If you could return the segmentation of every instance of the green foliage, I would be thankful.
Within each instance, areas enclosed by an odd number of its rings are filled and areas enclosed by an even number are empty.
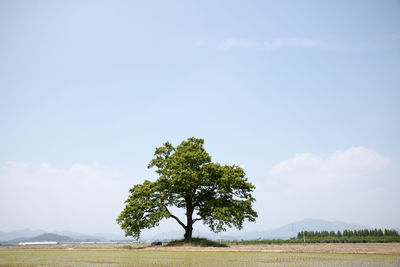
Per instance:
[[[152,182],[145,180],[143,184],[135,185],[130,191],[130,195],[126,201],[126,206],[117,219],[126,236],[132,236],[138,240],[142,229],[156,227],[163,218],[174,218],[185,230],[185,240],[190,243],[194,222],[200,221],[209,226],[212,231],[216,232],[225,231],[227,227],[235,227],[242,230],[244,220],[254,222],[257,214],[252,208],[252,204],[255,200],[251,194],[255,187],[248,180],[243,169],[236,165],[222,165],[211,162],[211,158],[203,146],[205,140],[192,137],[183,142],[175,148],[168,141],[161,147],[156,148],[154,156],[147,168],[154,168],[159,177],[156,181]],[[173,206],[185,209],[186,213],[186,225],[168,209]],[[194,214],[198,216],[193,218]]]
[[[203,238],[192,238],[192,240],[191,245],[195,246],[206,247],[229,247],[227,244],[214,241]],[[185,240],[183,239],[179,240],[174,240],[169,242],[164,246],[170,246],[168,247],[175,246],[181,246],[185,244]]]

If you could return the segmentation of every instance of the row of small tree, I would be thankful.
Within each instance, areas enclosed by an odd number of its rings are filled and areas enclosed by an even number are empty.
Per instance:
[[[361,230],[344,230],[343,232],[339,231],[302,231],[298,233],[297,237],[297,241],[305,241],[309,243],[326,243],[324,242],[333,243],[337,243],[342,242],[346,243],[365,242],[400,242],[400,237],[399,233],[395,230],[385,229],[372,229],[374,230],[366,229]]]

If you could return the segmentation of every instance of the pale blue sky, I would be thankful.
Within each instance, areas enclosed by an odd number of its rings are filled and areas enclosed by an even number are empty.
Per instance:
[[[400,188],[400,119],[400,1],[370,1],[98,1],[0,1],[0,161],[3,190],[12,191],[9,181],[16,163],[29,165],[30,170],[41,170],[44,163],[67,172],[76,164],[85,164],[94,168],[111,168],[119,172],[126,184],[139,183],[149,175],[155,177],[146,167],[156,147],[168,140],[175,144],[191,136],[204,137],[206,148],[215,160],[222,163],[238,163],[244,167],[251,181],[256,184],[259,196],[279,194],[286,187],[275,180],[271,170],[280,163],[294,159],[296,154],[308,153],[329,165],[336,152],[361,154],[370,160],[355,164],[357,171],[382,158],[382,163],[366,173],[357,173],[357,178],[346,181],[360,203],[355,212],[346,208],[350,199],[343,200],[330,215],[323,212],[331,202],[321,202],[320,206],[309,208],[304,216],[316,218],[337,219],[369,225],[400,227],[400,216],[391,214],[400,202],[397,192]],[[261,200],[257,203],[261,219],[251,229],[264,229],[302,218],[296,207],[283,200],[281,206],[271,208]],[[11,216],[11,210],[2,205],[0,211],[11,219],[0,222],[0,231],[31,226],[16,223],[18,216]],[[54,223],[57,229],[87,231],[72,221],[67,225]],[[347,174],[333,172],[327,167],[312,174],[343,177]],[[376,189],[379,184],[384,198],[371,199],[365,192]],[[114,231],[114,218],[97,231]],[[307,190],[311,202],[320,197]],[[11,203],[13,198],[0,197],[2,203]],[[120,207],[110,207],[110,213],[120,213]],[[36,177],[26,178],[39,181],[42,176],[39,171]],[[126,198],[127,190],[115,194]],[[46,205],[38,201],[36,205],[46,210]],[[36,193],[46,194],[38,187]],[[32,227],[41,228],[39,222]],[[331,189],[321,186],[322,191]]]

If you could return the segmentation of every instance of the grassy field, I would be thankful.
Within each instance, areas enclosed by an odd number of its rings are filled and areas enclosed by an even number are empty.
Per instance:
[[[0,266],[144,266],[166,266],[170,267],[187,266],[255,266],[283,266],[287,267],[304,266],[338,266],[378,266],[385,267],[400,266],[400,255],[381,255],[359,254],[315,253],[250,252],[242,251],[175,251],[124,249],[108,249],[104,250],[92,249],[88,250],[66,249],[41,250],[35,249],[4,249],[0,251]]]

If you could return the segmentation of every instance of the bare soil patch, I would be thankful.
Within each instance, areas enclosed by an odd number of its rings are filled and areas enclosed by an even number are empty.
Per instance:
[[[193,251],[244,251],[248,252],[252,251],[257,252],[283,252],[306,253],[341,253],[364,254],[377,254],[400,255],[400,243],[386,243],[350,244],[309,244],[304,245],[300,244],[267,245],[234,245],[227,248],[209,248],[185,246],[177,247],[148,247],[144,250],[152,250]]]
[[[148,244],[106,243],[108,244],[68,244],[46,245],[14,246],[0,246],[0,250],[10,249],[33,250],[58,250],[62,249],[71,250],[104,250],[137,249],[151,251],[218,251],[269,252],[281,252],[304,253],[339,253],[362,254],[375,254],[400,255],[400,243],[355,243],[333,244],[329,243],[319,244],[294,244],[272,245],[232,245],[229,247],[199,247],[187,245],[174,247],[158,246],[151,246]]]

